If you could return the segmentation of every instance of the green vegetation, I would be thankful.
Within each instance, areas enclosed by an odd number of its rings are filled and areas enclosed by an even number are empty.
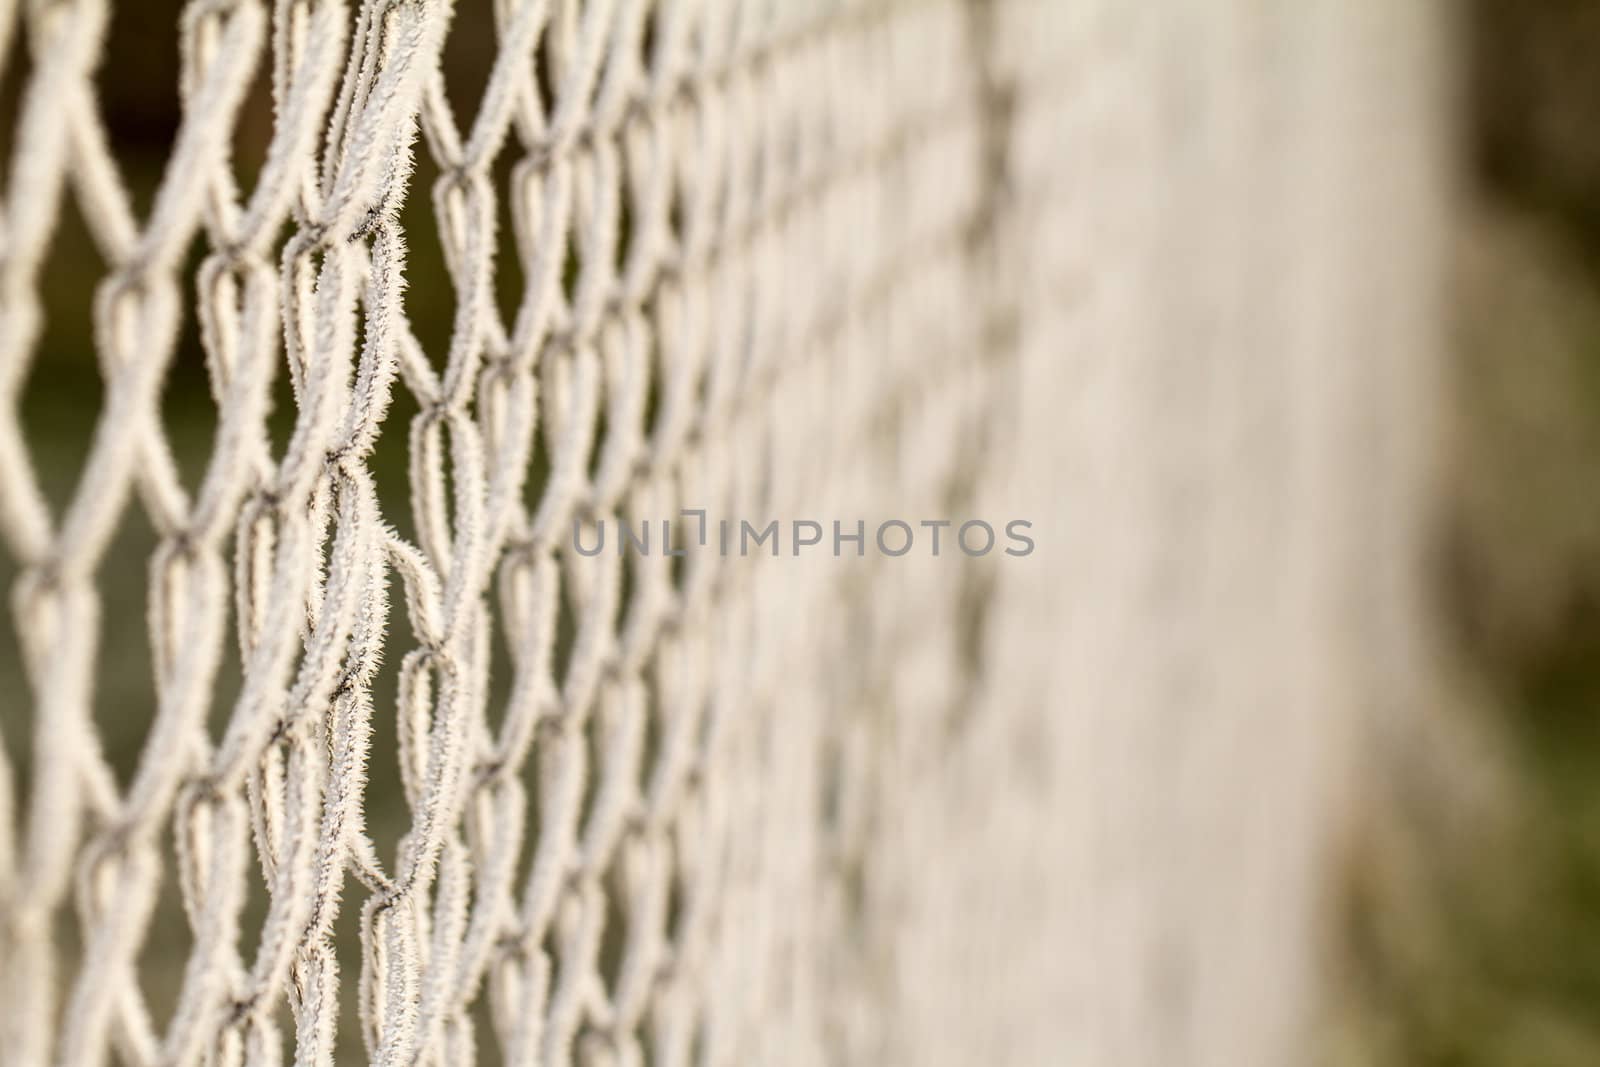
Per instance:
[[[1469,9],[1471,197],[1459,230],[1453,411],[1435,560],[1449,692],[1423,718],[1420,743],[1386,755],[1385,785],[1362,818],[1349,868],[1347,927],[1343,931],[1342,1004],[1328,1061],[1341,1067],[1587,1067],[1600,1062],[1600,62],[1600,4],[1588,0],[1475,0]]]

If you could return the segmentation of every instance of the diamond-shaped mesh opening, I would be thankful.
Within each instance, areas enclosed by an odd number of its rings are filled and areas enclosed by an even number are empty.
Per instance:
[[[169,831],[160,834],[158,854],[162,880],[156,891],[148,933],[137,959],[135,974],[138,989],[143,993],[148,1010],[159,1032],[169,1023],[176,1007],[185,969],[194,941],[183,906],[182,896],[174,882],[178,862]]]
[[[253,78],[238,112],[233,131],[232,150],[233,173],[240,189],[247,194],[256,188],[267,157],[274,126],[274,111],[271,88],[272,78],[270,53],[264,49]]]
[[[138,4],[112,4],[108,39],[118,42],[118,47],[106,49],[95,77],[96,85],[116,87],[116,91],[96,94],[111,151],[131,197],[136,218],[146,217],[180,124],[179,95],[180,50],[178,36],[173,30],[185,5],[182,0],[143,0]]]
[[[37,288],[42,308],[42,329],[22,391],[19,407],[24,438],[30,451],[35,475],[53,514],[59,516],[75,493],[104,397],[102,372],[97,358],[92,324],[95,281],[107,272],[73,199],[69,192],[63,197],[50,253],[38,277]]]
[[[418,148],[411,185],[414,194],[408,196],[401,212],[400,223],[406,237],[406,315],[412,331],[435,370],[442,367],[449,348],[455,311],[455,292],[446,266],[445,255],[434,214],[432,194],[440,175],[439,166],[430,154]]]
[[[157,542],[153,532],[137,502],[127,508],[107,552],[106,565],[97,583],[101,598],[102,622],[99,633],[92,712],[104,755],[120,784],[126,786],[131,780],[142,754],[157,704],[151,666],[151,643],[146,628],[115,624],[111,621],[147,617],[149,600],[147,562]]]
[[[192,495],[197,491],[213,452],[218,420],[218,413],[197,315],[192,306],[187,306],[181,319],[178,337],[163,386],[161,402],[163,433],[183,484]],[[197,240],[189,250],[180,273],[186,297],[200,299],[198,277],[202,261],[208,252],[204,240]]]
[[[441,64],[447,94],[455,120],[464,134],[478,112],[478,107],[498,56],[495,7],[505,7],[494,0],[461,0],[457,5],[452,27],[444,43]]]
[[[402,782],[401,753],[398,742],[399,684],[404,652],[386,656],[372,683],[373,727],[370,751],[366,763],[366,780],[365,828],[378,855],[390,863],[397,854],[401,839],[410,830],[412,814],[406,805]],[[397,577],[390,575],[390,601],[398,602],[403,594]],[[412,636],[403,619],[393,618],[394,633],[404,633],[410,645]]]
[[[514,174],[523,154],[521,146],[511,139],[495,159],[490,171],[492,188],[496,191],[497,215],[494,273],[495,302],[507,333],[515,333],[518,315],[524,304],[526,277],[518,246],[512,198],[518,195]]]

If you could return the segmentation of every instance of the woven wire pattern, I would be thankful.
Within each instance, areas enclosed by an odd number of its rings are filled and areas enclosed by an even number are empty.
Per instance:
[[[1117,656],[1051,593],[1070,580],[1090,604],[1135,603],[1138,537],[1024,562],[846,552],[666,555],[661,520],[921,518],[1062,518],[1069,475],[1085,529],[1148,530],[1111,456],[1150,426],[1140,375],[1170,366],[1148,323],[1193,322],[1142,302],[1170,277],[1152,192],[1167,164],[1158,106],[1176,18],[1206,5],[1002,0],[190,0],[179,25],[181,120],[148,209],[136,209],[102,117],[96,70],[116,43],[108,0],[0,0],[0,54],[23,81],[0,197],[0,536],[19,573],[12,592],[33,745],[21,764],[0,748],[0,1060],[7,1064],[689,1064],[1058,1062],[1070,1033],[1102,1063],[1149,1063],[1114,1005],[1088,1025],[1053,1019],[1085,987],[1073,903],[1105,881],[1070,840],[1085,739],[1068,726],[1066,693],[1143,708],[1111,680]],[[106,268],[93,282],[93,342],[104,388],[87,457],[62,508],[41,488],[21,407],[45,317],[39,280],[69,198]],[[95,682],[100,634],[130,625],[147,633],[154,701],[130,774],[114,771],[94,709],[119,698]],[[163,420],[162,393],[185,317],[197,320],[216,424],[200,477],[186,479]],[[446,344],[425,343],[408,314],[408,200],[429,199],[453,312]],[[118,525],[137,508],[154,531],[143,619],[105,618],[100,587]],[[492,23],[494,55],[476,96],[448,86],[440,56],[465,19]],[[270,83],[272,129],[258,171],[244,183],[232,158],[242,105],[259,77]],[[1181,433],[1151,445],[1151,485],[1200,484],[1203,471],[1174,478]],[[574,550],[625,527],[660,536],[655,554]],[[381,492],[373,455],[403,440],[406,491]],[[142,961],[176,938],[182,973],[158,981]],[[376,787],[372,753],[386,745],[399,785]],[[1264,100],[1275,75],[1253,70],[1242,82]],[[1106,988],[1149,987],[1142,963]],[[152,918],[176,897],[181,932]],[[1270,380],[1240,405],[1281,401]]]

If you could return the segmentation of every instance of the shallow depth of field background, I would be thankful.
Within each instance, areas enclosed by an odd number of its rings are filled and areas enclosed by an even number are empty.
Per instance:
[[[1568,1067],[1600,1064],[1600,3],[1595,0],[1471,0],[1464,10],[1462,218],[1456,230],[1451,404],[1431,574],[1440,614],[1445,690],[1414,726],[1389,733],[1379,724],[1379,781],[1352,833],[1337,958],[1339,996],[1330,1021],[1329,1061],[1342,1067]]]
[[[1431,564],[1447,686],[1414,723],[1388,732],[1378,723],[1373,786],[1351,822],[1331,954],[1332,995],[1313,1062],[1340,1067],[1576,1067],[1600,1064],[1600,0],[1462,0],[1462,221],[1457,229],[1452,394]],[[102,394],[89,331],[90,285],[104,270],[70,200],[44,279],[47,325],[26,395],[26,428],[52,501],[62,503],[82,462]],[[142,212],[176,127],[176,0],[124,0],[116,9],[100,101]],[[120,624],[104,632],[96,717],[114,766],[129,773],[149,715],[148,654],[141,625]],[[195,479],[215,421],[193,323],[188,324],[165,395],[166,428],[188,476]],[[410,197],[405,219],[413,241],[408,302],[420,338],[434,348],[449,333],[450,300],[425,194]],[[133,506],[101,581],[106,619],[141,620],[150,529]],[[26,775],[27,702],[7,613],[0,613],[0,732]],[[486,19],[459,18],[446,55],[451,83],[472,99],[494,54]],[[252,175],[270,127],[268,101],[258,92],[241,119],[240,171]],[[375,467],[388,499],[404,496],[404,434],[387,434]],[[0,149],[8,149],[17,90],[14,60],[0,86]],[[390,423],[402,427],[415,409],[401,389]],[[434,179],[423,152],[415,191]],[[9,588],[15,572],[0,554],[0,587]],[[374,752],[375,790],[391,756]],[[177,938],[168,964],[176,969],[188,948]],[[277,411],[279,433],[289,425],[286,394]]]

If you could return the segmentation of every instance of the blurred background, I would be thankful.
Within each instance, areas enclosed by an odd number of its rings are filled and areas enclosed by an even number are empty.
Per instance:
[[[1461,0],[1462,208],[1455,249],[1453,385],[1438,500],[1432,576],[1447,683],[1435,703],[1402,728],[1379,724],[1381,764],[1349,835],[1331,942],[1332,993],[1314,1062],[1340,1067],[1571,1067],[1600,1064],[1600,0]],[[102,272],[93,243],[69,201],[44,278],[47,328],[26,393],[27,432],[48,492],[59,506],[82,463],[100,398],[83,277]],[[118,5],[101,102],[142,213],[177,125],[175,0]],[[101,730],[120,773],[130,771],[148,713],[148,651],[139,628],[112,628],[101,651]],[[206,455],[213,419],[197,337],[190,322],[165,395],[168,431],[180,459]],[[144,584],[141,564],[154,542],[138,508],[131,508],[103,585],[107,618],[140,619]],[[425,344],[448,336],[451,301],[437,246],[423,237],[412,247],[410,311]],[[469,99],[488,71],[494,43],[486,33],[452,32],[446,66]],[[239,171],[248,182],[270,131],[270,105],[258,90],[242,120]],[[7,156],[18,81],[14,62],[0,86],[0,158]],[[0,679],[20,678],[9,614],[0,613]],[[10,753],[27,752],[27,715],[6,713],[0,723]],[[403,495],[403,457],[379,456],[376,469],[390,495]],[[430,205],[417,195],[407,205],[409,233],[428,235]],[[432,182],[426,153],[419,153],[421,190]],[[0,555],[0,588],[11,585],[10,562]],[[279,432],[286,432],[288,403],[278,404]],[[393,419],[410,418],[403,390]]]
[[[1410,729],[1380,732],[1384,764],[1352,839],[1335,958],[1339,979],[1326,1060],[1343,1067],[1571,1067],[1600,1063],[1600,125],[1600,3],[1593,0],[1472,0],[1462,5],[1462,213],[1456,231],[1451,399],[1432,564],[1446,688]]]

